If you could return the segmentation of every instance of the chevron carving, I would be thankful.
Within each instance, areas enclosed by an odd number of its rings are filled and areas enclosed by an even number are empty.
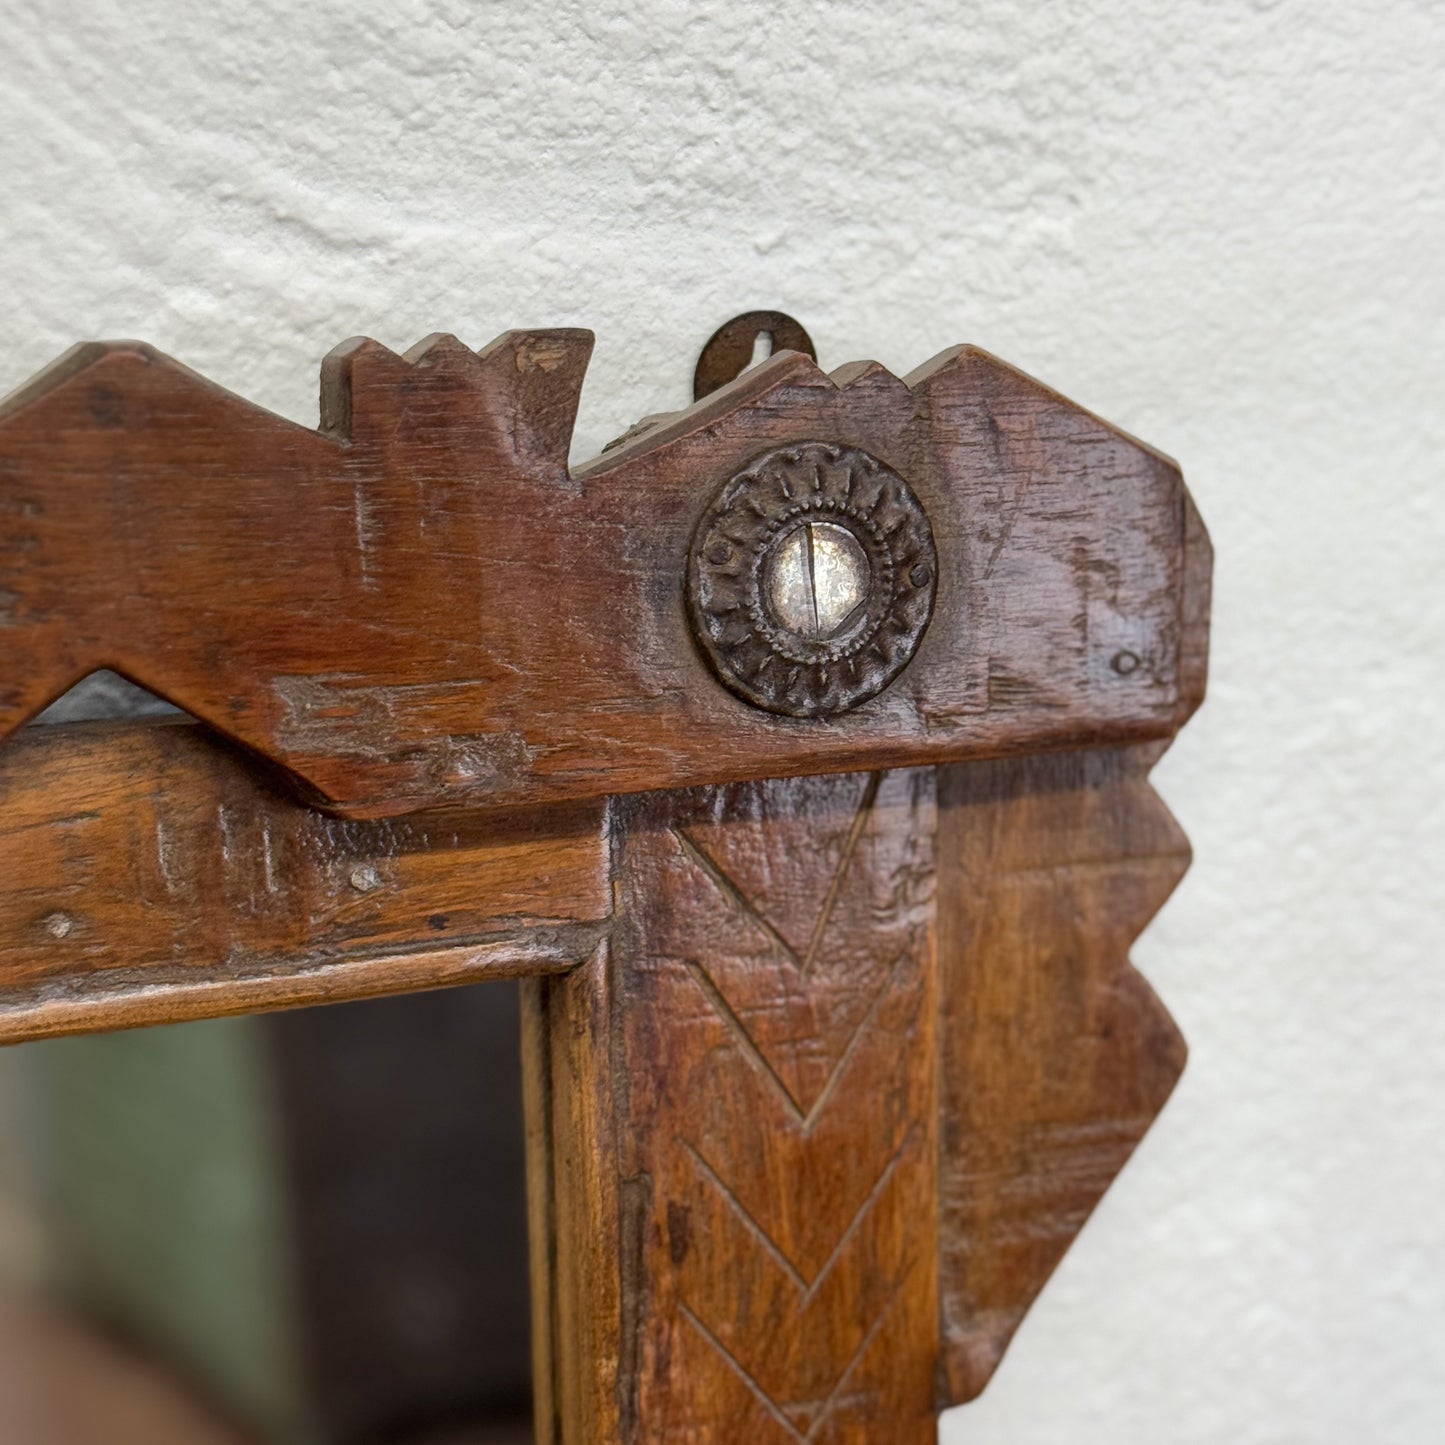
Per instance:
[[[624,987],[632,1166],[651,1181],[651,1227],[645,1233],[647,1288],[635,1387],[638,1440],[918,1444],[935,1439],[933,1367],[937,1344],[936,1227],[936,986],[933,942],[933,773],[920,770],[744,785],[647,800],[627,833],[624,855]]]

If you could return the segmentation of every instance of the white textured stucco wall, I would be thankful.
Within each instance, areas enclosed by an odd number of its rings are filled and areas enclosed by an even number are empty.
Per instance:
[[[1440,957],[1445,771],[1445,477],[1445,7],[1436,0],[1149,0],[833,3],[388,0],[198,4],[182,0],[0,0],[0,293],[5,299],[3,389],[79,338],[137,334],[286,415],[313,421],[317,361],[334,342],[360,331],[401,347],[438,328],[478,344],[514,324],[585,324],[599,333],[577,440],[584,455],[643,413],[682,401],[696,346],[717,322],[752,304],[781,304],[809,324],[828,365],[868,355],[904,371],[957,339],[981,343],[1181,458],[1219,550],[1212,698],[1156,775],[1196,845],[1196,869],[1135,954],[1192,1041],[1192,1063],[1175,1101],[1043,1298],[985,1399],[951,1419],[945,1438],[980,1445],[1430,1445],[1445,1438],[1445,974]]]

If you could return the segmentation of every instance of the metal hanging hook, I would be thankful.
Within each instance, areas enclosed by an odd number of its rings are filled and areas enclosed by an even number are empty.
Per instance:
[[[702,349],[694,376],[694,400],[700,400],[732,381],[750,365],[758,337],[770,337],[772,354],[785,349],[800,352],[816,362],[817,355],[814,343],[802,325],[794,318],[780,311],[758,310],[741,314],[728,321],[715,332]]]

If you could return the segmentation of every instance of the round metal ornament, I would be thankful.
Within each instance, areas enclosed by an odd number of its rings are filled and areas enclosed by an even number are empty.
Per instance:
[[[938,566],[931,529],[918,498],[898,474],[866,451],[806,440],[760,454],[718,490],[696,530],[688,561],[687,594],[690,622],[701,649],[724,685],[757,707],[793,717],[827,717],[843,713],[884,690],[909,662],[931,617]]]

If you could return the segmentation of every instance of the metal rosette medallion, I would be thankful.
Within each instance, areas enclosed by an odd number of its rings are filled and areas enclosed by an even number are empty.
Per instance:
[[[720,488],[696,530],[689,558],[687,588],[690,621],[701,649],[723,683],[751,705],[792,717],[827,717],[845,712],[879,693],[895,679],[912,657],[932,614],[938,565],[931,528],[917,496],[898,474],[866,451],[806,440],[760,454]]]

